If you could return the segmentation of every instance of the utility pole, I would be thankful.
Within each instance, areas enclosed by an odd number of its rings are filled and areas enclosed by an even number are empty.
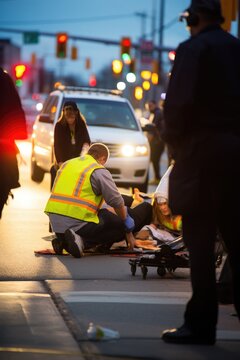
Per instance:
[[[145,39],[146,35],[146,20],[147,14],[144,12],[136,12],[135,15],[140,17],[141,19],[141,39]]]
[[[165,0],[160,0],[160,8],[159,25],[159,48],[161,48],[163,44],[163,40],[164,22],[165,4]],[[159,51],[158,55],[159,69],[161,73],[162,63],[162,51]]]
[[[153,44],[155,43],[155,39],[156,27],[156,0],[152,0],[152,29],[151,33],[152,33],[151,35]]]

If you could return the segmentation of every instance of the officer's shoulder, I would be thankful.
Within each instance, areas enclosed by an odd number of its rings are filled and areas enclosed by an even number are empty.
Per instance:
[[[194,46],[192,42],[192,38],[190,38],[182,42],[178,45],[177,52],[178,54],[183,53],[190,51],[193,47]]]
[[[96,171],[99,173],[100,170],[100,173],[104,174],[108,173],[107,174],[109,173],[110,174],[109,170],[105,167],[99,164],[97,164],[96,168],[93,170]]]
[[[196,56],[204,50],[207,46],[207,42],[205,38],[205,34],[198,34],[200,35],[191,37],[183,42],[179,44],[178,51],[180,53],[192,53],[193,55],[195,54]]]

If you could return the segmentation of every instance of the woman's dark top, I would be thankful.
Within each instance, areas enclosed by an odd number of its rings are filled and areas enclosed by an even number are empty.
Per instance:
[[[71,133],[70,129],[68,125],[65,121],[61,120],[61,121],[57,122],[55,126],[54,133],[54,148],[55,156],[57,163],[64,162],[72,158],[77,157],[80,155],[82,148],[84,143],[88,143],[90,145],[91,142],[86,125],[84,121],[76,121],[75,130],[75,144],[72,144],[71,139]]]

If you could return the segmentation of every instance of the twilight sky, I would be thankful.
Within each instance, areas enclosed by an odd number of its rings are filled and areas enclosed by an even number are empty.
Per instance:
[[[146,39],[153,40],[157,46],[159,42],[159,26],[160,0],[61,0],[0,0],[1,11],[0,16],[0,27],[5,28],[32,31],[40,31],[52,33],[66,32],[70,35],[82,36],[120,41],[121,37],[128,36],[135,44],[145,32]],[[23,45],[23,35],[0,31],[0,38],[9,38],[14,43],[21,46],[22,60],[28,61],[34,51],[38,58],[43,58],[47,68],[77,75],[96,73],[105,66],[110,65],[112,60],[120,56],[120,47],[93,43],[68,40],[70,48],[72,44],[78,48],[79,59],[75,61],[71,60],[58,60],[55,56],[55,37],[41,36],[38,45]],[[178,15],[190,4],[190,0],[165,0],[165,9],[163,45],[171,47],[175,47],[189,36],[183,24],[177,21]],[[84,64],[87,57],[91,58],[91,70],[86,70]],[[237,31],[233,28],[233,34]]]

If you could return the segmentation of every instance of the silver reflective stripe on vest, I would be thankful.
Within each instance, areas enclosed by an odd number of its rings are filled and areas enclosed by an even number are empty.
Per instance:
[[[76,185],[75,190],[73,194],[73,196],[78,196],[79,191],[81,184],[82,186],[83,180],[84,178],[86,173],[93,168],[97,167],[96,166],[96,164],[92,164],[86,168],[82,173],[79,179],[77,184]]]
[[[54,200],[58,201],[58,200],[62,202],[67,202],[76,205],[84,205],[90,208],[94,211],[96,211],[98,210],[98,206],[93,205],[95,204],[89,203],[89,202],[82,199],[69,197],[67,196],[61,195],[57,195],[53,194],[50,196],[50,200]]]
[[[64,162],[58,170],[56,175],[52,190],[53,192],[55,187],[54,185],[58,184],[57,183],[57,181],[62,172],[62,171],[66,166],[68,162],[66,162],[68,161]]]

